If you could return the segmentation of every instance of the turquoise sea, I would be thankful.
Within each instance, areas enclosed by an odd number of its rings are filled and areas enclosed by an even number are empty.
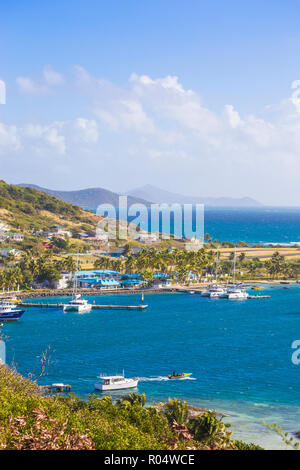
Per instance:
[[[262,420],[281,424],[287,431],[294,432],[300,430],[300,366],[291,364],[292,342],[300,338],[300,287],[292,284],[287,290],[281,285],[272,288],[268,286],[258,293],[270,294],[272,298],[241,301],[201,298],[198,294],[177,293],[145,294],[145,302],[150,306],[144,311],[120,311],[98,310],[87,314],[65,313],[60,309],[29,308],[19,322],[5,325],[3,329],[6,336],[8,363],[14,363],[21,374],[38,373],[40,353],[50,346],[52,358],[48,376],[41,379],[41,383],[63,382],[72,384],[72,391],[84,398],[94,392],[93,385],[99,373],[116,374],[125,369],[125,375],[142,377],[138,386],[138,392],[146,393],[149,401],[159,401],[174,397],[185,399],[190,403],[219,410],[228,414],[227,420],[232,423],[236,436],[249,441],[259,442],[268,447],[278,447],[280,441],[262,424]],[[110,296],[87,297],[90,301],[103,304],[136,304],[141,300],[139,295],[108,295]],[[165,377],[172,371],[193,372],[193,377],[185,380],[170,381]],[[33,301],[67,302],[67,298],[46,298]],[[115,397],[128,392],[113,392]]]
[[[283,243],[300,242],[300,207],[273,207],[264,206],[255,208],[224,208],[204,207],[204,223],[203,232],[211,235],[214,240],[231,241],[235,243],[241,240],[250,244],[263,243]],[[145,221],[141,225],[142,228],[153,232],[164,231],[161,219],[158,224],[151,226],[150,217],[149,222]],[[191,221],[191,227],[196,231],[195,216],[195,210]],[[170,233],[174,233],[174,223],[171,216]],[[132,217],[127,220],[134,222],[134,218]],[[191,219],[188,215],[187,220]]]

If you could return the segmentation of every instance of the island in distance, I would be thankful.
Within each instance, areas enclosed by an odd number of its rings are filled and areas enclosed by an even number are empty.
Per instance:
[[[223,197],[205,197],[187,196],[170,192],[148,184],[139,188],[131,190],[126,194],[128,197],[128,206],[138,202],[148,206],[152,203],[165,203],[194,204],[198,203],[213,207],[262,207],[261,203],[250,197],[235,198]],[[54,190],[38,186],[34,184],[20,184],[20,186],[33,188],[51,195],[63,201],[86,208],[95,208],[102,203],[111,204],[117,208],[119,199],[120,194],[103,188],[91,188],[69,191]]]

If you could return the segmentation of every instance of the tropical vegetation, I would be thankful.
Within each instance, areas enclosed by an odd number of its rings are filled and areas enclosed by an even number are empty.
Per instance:
[[[247,450],[259,448],[252,444],[236,443],[228,429],[229,425],[223,423],[222,419],[213,412],[206,410],[197,417],[190,418],[187,405],[176,399],[157,406],[146,406],[146,396],[132,393],[113,403],[112,398],[105,396],[100,399],[97,395],[90,396],[88,400],[81,400],[73,394],[66,396],[45,396],[37,383],[23,377],[9,367],[1,365],[0,370],[0,449],[33,450],[91,450],[95,449],[108,450],[141,450],[208,449],[237,450],[242,447]]]

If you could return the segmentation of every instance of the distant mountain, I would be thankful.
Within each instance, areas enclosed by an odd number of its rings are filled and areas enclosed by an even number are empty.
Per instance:
[[[73,204],[79,206],[83,208],[96,209],[98,205],[103,204],[111,204],[115,207],[118,207],[119,203],[119,194],[113,192],[102,188],[91,188],[79,190],[69,191],[52,190],[45,188],[32,184],[21,184],[18,186],[26,187],[30,187],[42,192],[46,193],[52,196],[65,202]],[[147,207],[150,203],[138,197],[132,196],[128,196],[128,205],[131,205],[135,203],[145,204]]]
[[[128,195],[151,201],[155,203],[166,203],[170,204],[175,203],[185,204],[189,203],[192,204],[201,203],[207,206],[222,207],[255,207],[262,206],[261,203],[249,197],[238,198],[218,197],[204,197],[186,196],[179,194],[170,192],[151,185],[146,185],[139,188],[129,191]]]

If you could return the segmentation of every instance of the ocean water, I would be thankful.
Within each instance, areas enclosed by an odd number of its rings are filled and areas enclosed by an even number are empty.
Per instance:
[[[261,243],[287,243],[300,241],[300,207],[289,208],[271,207],[247,208],[220,208],[204,207],[204,226],[202,231],[211,235],[213,239],[224,241],[230,241],[235,243],[241,240],[250,244]],[[151,226],[150,219],[141,224],[141,227],[146,230],[159,231],[163,231],[161,219],[158,224]],[[195,216],[195,211],[192,216],[191,227],[196,231]],[[171,216],[170,233],[174,233],[174,222]],[[128,221],[134,221],[132,216]]]
[[[84,398],[95,391],[93,385],[99,373],[116,374],[125,370],[125,375],[142,377],[137,388],[140,393],[146,393],[149,401],[162,401],[172,397],[179,397],[193,404],[216,409],[227,414],[236,436],[252,442],[262,443],[268,448],[280,446],[280,440],[262,424],[262,420],[278,423],[291,433],[300,430],[300,366],[293,365],[291,343],[300,337],[300,285],[290,285],[289,289],[267,287],[259,293],[271,294],[271,298],[240,301],[201,298],[198,294],[175,293],[145,294],[145,302],[150,306],[144,311],[121,311],[97,310],[87,314],[63,313],[62,309],[29,308],[19,322],[4,325],[3,331],[7,336],[7,354],[9,363],[13,362],[21,374],[38,373],[40,353],[50,346],[52,358],[47,377],[43,377],[40,382],[44,384],[56,382],[71,383],[72,391]],[[136,304],[141,300],[138,295],[88,297],[100,304]],[[173,371],[194,373],[190,379],[169,381],[166,376]],[[38,300],[50,302],[67,301],[67,298],[46,298]],[[112,393],[115,398],[127,391]]]

